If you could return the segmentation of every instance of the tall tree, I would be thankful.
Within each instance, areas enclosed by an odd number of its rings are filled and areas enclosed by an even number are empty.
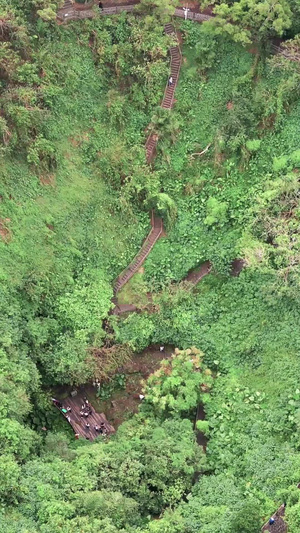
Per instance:
[[[260,43],[264,42],[269,38],[273,36],[280,35],[291,26],[292,20],[292,14],[288,0],[240,0],[236,2],[231,2],[224,0],[214,0],[204,3],[214,6],[213,10],[214,18],[204,24],[211,26],[217,34],[226,34],[233,38],[234,41],[244,44],[248,44],[252,41],[256,41]]]

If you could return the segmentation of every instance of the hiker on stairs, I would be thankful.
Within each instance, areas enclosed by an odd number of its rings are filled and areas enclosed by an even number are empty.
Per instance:
[[[173,85],[173,78],[174,77],[170,76],[168,82],[168,87],[169,87]]]

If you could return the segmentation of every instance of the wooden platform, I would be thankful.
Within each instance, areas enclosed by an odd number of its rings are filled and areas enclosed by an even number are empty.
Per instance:
[[[100,435],[102,434],[95,430],[95,426],[100,427],[101,423],[104,423],[106,435],[113,434],[115,430],[112,425],[110,425],[103,413],[97,413],[91,404],[92,403],[86,404],[84,393],[78,392],[76,396],[70,396],[62,400],[58,397],[57,400],[62,403],[62,407],[58,407],[53,401],[53,406],[57,407],[72,427],[75,434],[92,441]],[[83,405],[86,405],[85,413],[90,409],[90,413],[87,417],[80,415]],[[63,413],[62,409],[72,408],[67,413]],[[87,422],[90,426],[88,429],[86,426]],[[66,418],[70,416],[70,421]]]

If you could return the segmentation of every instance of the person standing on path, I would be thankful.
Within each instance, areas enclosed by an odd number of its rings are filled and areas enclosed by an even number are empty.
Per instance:
[[[183,7],[184,15],[185,20],[187,20],[188,16],[188,12],[191,10],[189,8]]]
[[[173,84],[173,78],[174,77],[170,76],[168,82],[168,87],[171,87]]]

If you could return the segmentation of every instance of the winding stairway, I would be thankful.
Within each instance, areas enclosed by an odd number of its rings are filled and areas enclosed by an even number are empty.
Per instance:
[[[116,305],[118,313],[121,312],[136,310],[135,306],[122,306],[118,306],[116,295],[141,267],[148,256],[154,245],[163,233],[163,220],[152,212],[151,219],[151,230],[138,254],[130,264],[118,277],[114,286],[114,294],[113,303]],[[182,57],[177,37],[172,23],[165,26],[165,34],[172,35],[177,39],[177,45],[170,48],[170,74],[173,78],[173,82],[171,86],[167,83],[161,105],[165,109],[171,110],[174,104],[174,97],[179,77]],[[146,155],[146,159],[149,164],[152,161],[155,155],[158,137],[155,133],[151,133],[148,138],[145,145]]]
[[[151,217],[151,229],[142,246],[138,253],[132,261],[117,278],[114,285],[112,302],[115,306],[111,314],[121,314],[125,312],[132,312],[137,310],[137,306],[130,304],[118,304],[117,294],[141,267],[157,241],[163,235],[163,220],[152,212]],[[170,72],[169,77],[172,76],[172,84],[167,83],[161,105],[162,109],[172,110],[175,100],[175,93],[179,78],[182,61],[182,56],[179,44],[178,37],[172,24],[168,22],[164,29],[166,34],[172,36],[177,43],[170,47]],[[59,23],[64,23],[72,20],[95,17],[95,12],[93,6],[99,3],[94,0],[85,5],[77,4],[70,0],[66,0],[63,6],[58,12],[57,18]],[[197,269],[188,274],[185,280],[195,285],[205,276],[211,272],[212,266],[210,262],[206,261]],[[154,158],[159,137],[155,132],[151,132],[145,144],[146,156],[147,163],[150,164]],[[134,10],[138,1],[136,4],[111,7],[99,10],[99,15],[112,15],[125,11],[130,12]],[[212,16],[190,11],[187,18],[200,22],[207,20]],[[232,275],[237,277],[245,264],[242,260],[236,259],[232,265]],[[175,16],[183,18],[184,14],[183,9],[175,9]]]
[[[114,288],[114,297],[122,288],[133,276],[139,269],[142,265],[152,249],[157,240],[160,238],[163,232],[163,220],[159,217],[155,216],[152,211],[151,222],[151,230],[144,242],[138,254],[134,259],[118,277],[115,283]]]
[[[141,267],[157,241],[163,235],[163,220],[152,212],[151,217],[151,229],[142,246],[138,253],[132,261],[117,278],[114,285],[112,302],[115,306],[111,314],[119,314],[136,311],[137,307],[131,304],[118,304],[117,294]],[[175,100],[175,93],[179,78],[182,61],[182,56],[179,44],[178,37],[172,24],[168,22],[164,29],[166,34],[174,37],[178,44],[170,47],[170,72],[169,77],[172,76],[172,85],[167,82],[161,104],[161,108],[170,110],[173,108]],[[93,0],[85,6],[80,5],[75,3],[70,0],[66,0],[63,6],[58,13],[58,21],[65,22],[71,20],[91,17],[95,16],[95,12],[91,9],[95,3],[99,3]],[[188,274],[185,280],[195,285],[205,276],[211,272],[212,265],[208,260],[196,270]],[[155,133],[151,132],[145,144],[146,158],[149,165],[154,159],[159,136]],[[98,12],[102,15],[110,15],[119,13],[123,11],[129,12],[134,10],[137,5],[122,5],[103,9]],[[188,18],[201,22],[208,19],[212,16],[192,12],[188,12]],[[235,260],[232,267],[232,276],[239,275],[244,264],[242,260]],[[180,9],[175,9],[175,16],[184,17],[184,12]],[[237,272],[234,266],[235,261],[240,263]]]
[[[179,42],[177,45],[170,48],[170,54],[171,58],[170,63],[170,75],[173,79],[172,86],[167,82],[161,106],[163,109],[167,109],[171,110],[174,104],[174,100],[175,92],[177,85],[179,77],[182,60],[181,49],[180,51]],[[159,137],[156,133],[151,133],[148,138],[145,145],[146,151],[146,160],[149,165],[155,157],[156,149]],[[165,27],[165,33],[168,35],[173,36],[177,38],[173,25],[169,23]]]
[[[132,305],[119,305],[117,299],[116,295],[141,267],[151,251],[154,245],[163,233],[163,220],[152,212],[151,219],[151,230],[144,242],[140,250],[134,259],[118,277],[114,285],[112,302],[116,306],[112,314],[119,314],[123,312],[136,310],[136,307]],[[177,44],[170,48],[170,75],[174,79],[171,85],[167,82],[162,102],[161,107],[165,109],[171,110],[174,104],[174,97],[179,77],[182,60],[182,57],[177,36],[173,25],[169,23],[165,27],[165,33],[174,37],[174,41],[177,40]],[[91,8],[94,2],[90,2],[86,7],[86,9],[82,9],[82,6],[77,6],[69,0],[65,0],[63,7],[58,12],[57,18],[60,23],[64,23],[70,20],[93,17],[95,13]],[[145,145],[146,155],[146,159],[149,164],[152,161],[155,155],[158,140],[158,136],[153,131],[149,136]],[[118,13],[122,11],[133,11],[136,5],[129,5],[125,6],[121,6],[106,8],[98,12],[102,15],[110,15]]]

